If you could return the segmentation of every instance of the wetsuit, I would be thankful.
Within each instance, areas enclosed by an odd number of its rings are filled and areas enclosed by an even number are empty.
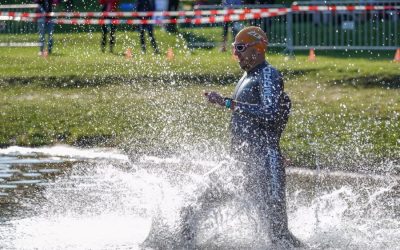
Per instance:
[[[237,159],[245,163],[247,171],[249,175],[249,191],[253,195],[257,202],[262,222],[265,226],[269,225],[269,233],[272,239],[279,239],[288,234],[288,230],[285,197],[285,173],[279,143],[280,138],[288,119],[291,105],[289,97],[284,92],[284,86],[282,77],[278,70],[274,68],[266,62],[264,62],[245,74],[239,81],[232,97],[235,102],[235,106],[233,112],[231,120],[232,144],[232,152]]]

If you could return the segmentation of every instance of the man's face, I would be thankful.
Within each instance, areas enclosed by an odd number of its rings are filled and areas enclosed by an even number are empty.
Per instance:
[[[254,48],[255,43],[244,43],[235,39],[233,50],[234,55],[238,58],[239,62],[239,65],[243,70],[248,71],[252,69],[255,65],[260,54],[255,47]],[[244,48],[243,50],[241,49]]]

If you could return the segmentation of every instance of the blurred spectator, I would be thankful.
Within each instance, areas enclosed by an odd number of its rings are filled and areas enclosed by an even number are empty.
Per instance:
[[[116,33],[115,35],[116,29],[116,25],[112,24],[106,25],[106,24],[101,26],[102,32],[101,49],[103,53],[105,52],[106,48],[108,31],[110,31],[110,38],[109,43],[110,49],[110,53],[113,53],[116,40]],[[117,6],[119,2],[119,0],[99,0],[103,12],[113,12],[117,10]],[[108,19],[112,21],[112,18]]]
[[[234,38],[236,35],[240,30],[240,24],[236,22],[224,22],[223,27],[223,40],[221,48],[221,52],[225,52],[228,38],[228,34],[229,26],[233,27],[232,28],[233,36]],[[226,9],[232,8],[235,6],[241,5],[243,1],[239,0],[223,0],[222,2],[222,6]]]
[[[159,54],[159,52],[156,41],[154,37],[153,30],[153,25],[151,24],[142,24],[139,26],[140,34],[140,40],[142,52],[144,53],[146,52],[145,31],[146,30],[147,30],[150,40],[150,42],[156,54]],[[154,11],[155,9],[155,4],[154,0],[138,0],[137,5],[137,11],[140,12]],[[148,19],[147,17],[143,17],[142,19]]]
[[[245,4],[274,4],[275,2],[275,0],[245,0]]]
[[[179,6],[179,0],[169,0],[168,11],[177,11]],[[166,30],[169,32],[175,33],[179,30],[177,30],[177,25],[175,24],[167,24],[166,26]]]
[[[155,2],[155,11],[167,11],[169,6],[169,0],[154,0]],[[165,18],[162,16],[158,16],[154,18],[157,20],[162,20]]]
[[[168,10],[171,11],[177,11],[179,6],[179,0],[169,0]]]
[[[196,0],[194,3],[195,7],[197,5],[203,5],[207,4],[207,2],[203,0]]]
[[[246,5],[257,4],[275,4],[275,0],[244,0],[244,4]],[[265,20],[265,24],[266,30],[263,30],[268,33],[269,32],[270,32],[272,24],[272,22],[271,18],[267,18],[263,20]],[[261,26],[261,19],[255,19],[250,21],[250,24],[254,26]]]
[[[74,8],[74,5],[73,0],[64,0],[66,7],[66,11],[68,12],[72,12]]]
[[[36,12],[39,13],[43,14],[44,16],[39,18],[38,21],[39,36],[40,50],[40,55],[44,56],[52,53],[53,45],[53,43],[54,23],[52,19],[48,14],[49,13],[53,12],[53,7],[55,7],[55,5],[59,3],[58,0],[35,0],[35,4],[36,2],[38,4],[38,8]],[[46,34],[48,35],[47,50],[48,51],[45,50],[46,40]]]

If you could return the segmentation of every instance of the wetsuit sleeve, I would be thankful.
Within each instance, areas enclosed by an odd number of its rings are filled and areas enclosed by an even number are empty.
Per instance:
[[[244,113],[259,119],[263,121],[276,121],[280,106],[280,97],[283,91],[283,80],[281,76],[278,72],[269,72],[263,71],[264,76],[258,78],[259,84],[259,90],[261,103],[257,104],[252,104],[237,102],[236,101],[234,111]]]

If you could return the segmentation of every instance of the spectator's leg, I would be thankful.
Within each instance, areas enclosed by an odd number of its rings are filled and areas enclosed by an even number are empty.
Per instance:
[[[154,35],[153,31],[153,27],[152,25],[148,25],[148,30],[150,41],[155,53],[158,54],[159,54],[159,52],[156,41]]]
[[[260,0],[260,4],[275,4],[275,0]]]
[[[110,53],[113,53],[114,52],[114,48],[116,40],[116,25],[112,24],[111,23],[110,39]]]
[[[39,38],[40,48],[40,53],[43,53],[45,44],[45,22],[44,18],[40,18],[38,21]]]
[[[53,45],[53,38],[54,28],[54,24],[53,20],[49,20],[46,24],[46,29],[47,29],[46,33],[48,33],[48,53],[50,54],[52,53]]]
[[[67,12],[72,12],[73,10],[73,4],[74,6],[73,1],[74,0],[67,0],[66,3],[66,8]]]
[[[140,41],[142,52],[145,53],[146,51],[145,36],[145,25],[140,25]]]
[[[107,25],[103,25],[101,26],[102,32],[101,48],[101,50],[104,54],[106,46],[107,34],[108,33],[107,30]]]
[[[228,35],[228,31],[230,23],[231,22],[225,22],[223,25],[223,38],[222,45],[220,50],[222,51],[220,52],[225,52],[226,50]]]
[[[179,6],[179,0],[169,0],[168,11],[177,11]],[[166,30],[169,32],[174,33],[178,32],[177,25],[175,24],[166,24]]]

